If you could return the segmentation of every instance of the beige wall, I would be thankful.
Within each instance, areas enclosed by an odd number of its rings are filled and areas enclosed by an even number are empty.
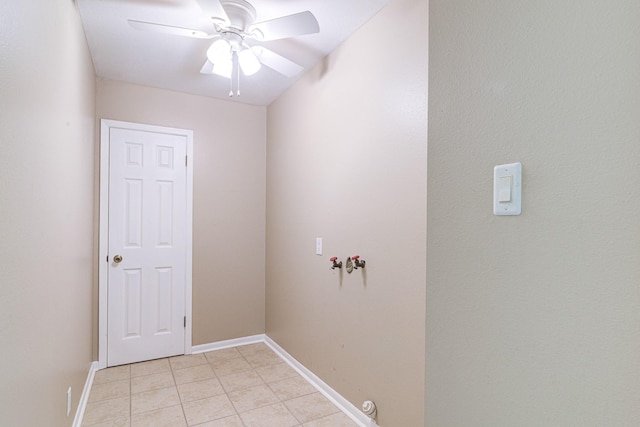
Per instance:
[[[78,15],[71,1],[26,2],[19,0],[3,0],[0,5],[0,340],[2,347],[0,358],[0,426],[66,426],[71,425],[92,359],[91,342],[92,249],[93,209],[95,79],[91,61]],[[72,388],[72,410],[70,418],[66,416],[66,394],[68,386]]]
[[[193,306],[193,345],[204,344],[251,335],[264,333],[265,177],[266,108],[239,104],[203,97],[112,81],[99,80],[97,86],[97,118],[102,118],[189,129],[194,130]]]
[[[377,401],[381,426],[417,426],[423,423],[424,315],[426,231],[426,166],[427,2],[420,0],[394,0],[325,61],[268,108],[267,181],[267,335],[359,408],[365,398]],[[366,269],[348,273],[329,270],[331,255],[343,259],[359,253],[367,262]],[[324,256],[315,256],[315,237],[324,238]]]
[[[430,0],[429,158],[426,341],[426,426],[640,426],[640,421],[640,178],[640,5],[634,0],[599,2]],[[523,214],[516,217],[492,216],[492,172],[494,165],[521,160],[523,167]]]

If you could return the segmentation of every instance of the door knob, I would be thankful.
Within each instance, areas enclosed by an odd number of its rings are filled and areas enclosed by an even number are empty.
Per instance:
[[[115,255],[113,259],[114,263],[118,264],[118,263],[122,262],[123,258],[121,255]]]

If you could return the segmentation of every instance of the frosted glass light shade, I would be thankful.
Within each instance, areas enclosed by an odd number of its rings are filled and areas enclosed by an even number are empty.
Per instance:
[[[219,62],[230,61],[231,53],[230,45],[226,40],[222,39],[218,39],[211,45],[207,51],[207,58],[211,63],[216,64]]]
[[[255,54],[249,49],[244,49],[238,53],[238,60],[243,73],[247,76],[253,75],[261,69],[261,65]]]
[[[214,64],[213,68],[212,73],[223,77],[230,78],[232,77],[233,67],[233,63],[230,57],[225,59],[227,60],[222,60]]]

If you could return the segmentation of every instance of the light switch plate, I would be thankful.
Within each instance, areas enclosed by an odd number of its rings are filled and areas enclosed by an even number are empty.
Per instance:
[[[316,240],[316,255],[322,255],[323,253],[323,244],[322,239],[321,237],[317,237]]]
[[[522,185],[522,166],[520,162],[516,163],[507,164],[496,166],[494,171],[493,211],[494,215],[521,215]]]

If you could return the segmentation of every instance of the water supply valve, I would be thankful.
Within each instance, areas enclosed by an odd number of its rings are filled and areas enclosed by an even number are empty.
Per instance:
[[[354,262],[354,269],[363,268],[365,268],[366,261],[364,260],[360,260],[360,256],[358,255],[356,255],[351,257],[351,258]]]
[[[334,256],[335,257],[330,258],[330,260],[332,263],[331,269],[333,270],[336,268],[342,268],[342,261],[338,262],[337,263],[338,258]]]

